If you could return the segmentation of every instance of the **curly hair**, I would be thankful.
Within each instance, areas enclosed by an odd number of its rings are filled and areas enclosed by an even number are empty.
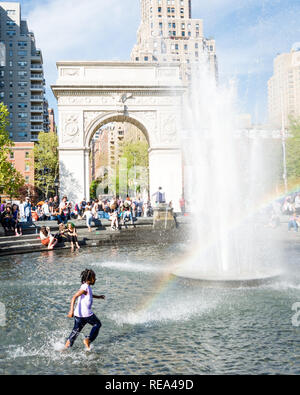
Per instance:
[[[90,269],[85,269],[81,274],[81,283],[83,284],[87,282],[87,281],[91,281],[91,280],[96,278],[96,275],[94,271]]]

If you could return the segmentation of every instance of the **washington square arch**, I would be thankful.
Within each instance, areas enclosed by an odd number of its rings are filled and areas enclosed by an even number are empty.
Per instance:
[[[128,122],[138,127],[146,137],[149,145],[149,189],[150,196],[154,194],[160,186],[164,189],[167,201],[172,201],[175,210],[179,210],[179,203],[183,190],[183,177],[182,154],[178,133],[181,122],[180,118],[183,98],[186,89],[179,77],[179,67],[174,65],[142,64],[127,62],[68,62],[57,62],[58,74],[58,79],[52,90],[58,102],[59,128],[60,195],[67,195],[70,200],[79,201],[84,198],[89,199],[90,181],[90,146],[92,138],[101,127],[112,122]]]

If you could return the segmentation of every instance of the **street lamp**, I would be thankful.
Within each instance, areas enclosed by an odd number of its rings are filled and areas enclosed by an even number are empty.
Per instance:
[[[58,177],[57,177],[54,182],[55,189],[55,193],[57,197],[58,195],[59,181]]]
[[[286,156],[286,136],[285,123],[284,104],[283,98],[283,94],[281,91],[281,119],[281,137],[282,141],[283,159],[283,176],[285,191],[285,195],[287,195],[288,191],[287,179],[287,175]]]
[[[44,168],[39,170],[39,173],[41,177],[42,175],[41,181],[43,182],[43,186],[45,187],[47,186],[46,179],[46,174],[47,176],[50,172],[50,169],[45,166],[44,167]],[[44,193],[45,197],[46,199],[47,197]]]
[[[284,129],[281,133],[282,141],[283,159],[283,175],[285,191],[285,195],[287,195],[288,191],[287,178],[287,174],[286,157],[286,132]]]

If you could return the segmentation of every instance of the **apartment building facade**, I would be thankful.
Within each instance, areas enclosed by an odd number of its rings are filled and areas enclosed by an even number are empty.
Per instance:
[[[192,4],[191,0],[141,0],[141,12],[142,18],[140,26],[137,33],[137,43],[134,47],[131,54],[131,60],[134,62],[156,62],[179,63],[181,67],[181,77],[183,81],[188,81],[191,79],[192,67],[200,61],[203,54],[207,57],[210,66],[210,70],[214,73],[217,81],[218,76],[218,72],[215,40],[204,38],[203,27],[203,21],[200,19],[192,19]]]
[[[289,54],[287,53],[279,54],[274,60],[274,71],[273,75],[268,82],[268,105],[269,123],[273,128],[283,129],[288,127],[290,123],[290,118],[300,118],[300,42],[294,44]]]
[[[34,33],[29,30],[26,21],[21,19],[21,7],[19,3],[15,2],[0,2],[0,40],[2,51],[2,55],[0,65],[0,100],[7,106],[10,113],[9,135],[12,140],[18,142],[36,142],[40,131],[49,132],[48,104],[45,98],[45,82],[43,68],[43,59],[41,50],[36,48]]]
[[[34,143],[32,142],[25,142],[27,143],[19,142],[15,142],[15,146],[11,148],[11,153],[9,154],[8,161],[14,166],[16,170],[20,172],[24,178],[26,185],[34,185],[34,155],[33,157]]]

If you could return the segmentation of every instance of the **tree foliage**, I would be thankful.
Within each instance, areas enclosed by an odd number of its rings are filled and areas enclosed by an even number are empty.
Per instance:
[[[55,190],[54,181],[58,178],[59,174],[58,144],[58,138],[56,134],[52,132],[48,133],[44,132],[40,132],[38,136],[38,142],[35,146],[33,152],[34,157],[35,179],[35,183],[36,185],[42,193],[43,197],[47,197],[51,194],[55,194]]]
[[[288,182],[292,184],[300,182],[300,119],[296,120],[291,120],[291,127],[289,132],[290,136],[286,139],[286,160],[287,170]]]
[[[149,163],[148,148],[149,148],[147,143],[145,142],[137,141],[135,142],[127,142],[122,145],[122,158],[126,158],[127,160],[127,168],[130,169],[136,166],[145,167],[143,168],[148,169]]]
[[[134,194],[137,192],[141,192],[145,189],[148,189],[149,167],[148,143],[141,141],[132,141],[122,144],[122,154],[121,159],[123,163],[127,163],[127,189],[129,194]],[[122,177],[122,170],[119,170],[119,177]],[[119,185],[122,185],[122,181],[119,179]]]
[[[6,194],[11,197],[18,197],[18,191],[23,184],[24,186],[24,179],[20,172],[17,171],[14,167],[8,160],[9,155],[12,151],[11,148],[15,145],[10,139],[8,134],[7,129],[9,123],[8,119],[9,113],[6,106],[2,103],[0,103],[0,193]]]

